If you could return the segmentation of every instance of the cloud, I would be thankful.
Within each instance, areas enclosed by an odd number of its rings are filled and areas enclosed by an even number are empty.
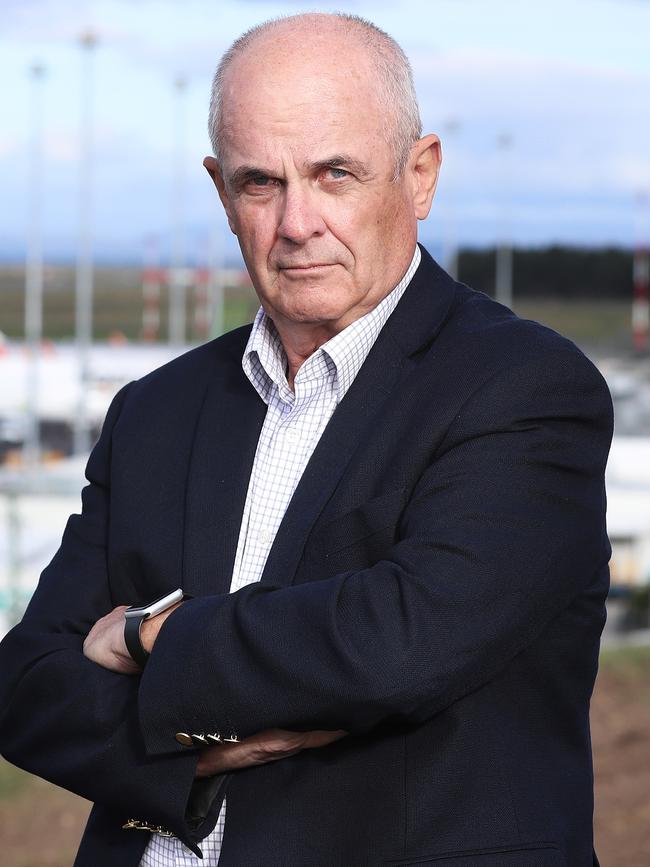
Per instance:
[[[495,195],[504,186],[544,196],[547,192],[593,195],[595,191],[628,192],[647,176],[650,147],[650,116],[642,108],[650,91],[650,74],[640,74],[596,64],[587,65],[510,55],[498,56],[489,51],[440,54],[436,56],[416,56],[415,61],[425,124],[441,133],[446,160],[441,185]],[[505,131],[513,140],[506,152],[497,148],[497,139]],[[453,118],[459,126],[455,134],[448,131],[448,121]]]
[[[46,135],[45,148],[48,160],[57,163],[69,163],[76,164],[80,156],[80,147],[79,136],[71,134],[68,130],[62,129],[50,129]]]
[[[0,137],[0,160],[8,158],[18,153],[20,149],[20,143],[16,135],[4,133]]]
[[[630,21],[641,31],[647,3],[631,17],[631,3],[593,3],[587,19],[583,0],[565,6],[557,40],[546,37],[557,25],[558,0],[533,7],[502,0],[489,4],[439,0],[432,14],[430,3],[374,4],[360,0],[352,7],[396,35],[413,61],[426,128],[442,133],[445,157],[437,207],[441,219],[449,203],[454,201],[465,240],[493,241],[501,202],[508,200],[519,229],[527,238],[564,237],[624,237],[629,233],[628,202],[650,172],[650,118],[646,107],[650,78],[647,50],[635,60],[638,33],[629,41],[629,61],[624,57]],[[44,90],[47,163],[56,169],[47,176],[49,195],[67,202],[70,236],[74,238],[80,102],[78,35],[86,25],[97,28],[101,41],[95,56],[95,144],[98,218],[111,237],[139,237],[166,220],[176,117],[172,80],[180,71],[189,77],[184,127],[187,135],[188,173],[202,172],[199,160],[208,147],[205,123],[210,76],[220,53],[243,29],[272,14],[307,8],[306,2],[162,0],[2,0],[3,33],[0,39],[0,72],[7,79],[23,73],[23,86],[14,88],[5,110],[5,127],[0,142],[3,174],[10,170],[10,201],[24,199],[25,148],[29,146],[30,104],[25,69],[34,56],[42,56],[49,70]],[[188,195],[206,225],[214,218],[215,202],[204,200],[200,179],[192,180]],[[505,131],[512,135],[512,145],[506,152],[497,148],[497,137]],[[0,227],[1,235],[16,212],[12,205]],[[461,124],[454,135],[446,128],[451,117]],[[418,10],[424,10],[433,26],[424,28]]]

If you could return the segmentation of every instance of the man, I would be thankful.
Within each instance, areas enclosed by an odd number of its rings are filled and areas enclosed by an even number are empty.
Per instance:
[[[441,161],[438,138],[422,134],[408,64],[395,42],[370,24],[348,16],[302,15],[263,25],[234,44],[216,74],[210,112],[215,156],[205,159],[263,307],[254,324],[189,353],[119,392],[89,461],[82,516],[71,517],[60,550],[44,574],[23,621],[4,642],[1,747],[10,760],[95,801],[77,865],[182,865],[202,862],[227,867],[352,867],[385,864],[477,867],[592,864],[592,778],[588,718],[608,581],[603,473],[611,432],[611,403],[600,375],[572,344],[451,280],[416,243],[417,221],[428,215]],[[177,588],[191,597],[162,607],[125,636],[125,605],[145,605]]]

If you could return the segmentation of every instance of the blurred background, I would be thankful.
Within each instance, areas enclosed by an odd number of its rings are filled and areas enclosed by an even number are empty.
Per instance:
[[[268,17],[310,10],[312,3],[208,0],[4,0],[0,6],[0,596],[0,636],[19,619],[42,569],[56,549],[67,515],[79,509],[84,463],[115,390],[196,344],[253,318],[257,301],[201,160],[210,150],[206,124],[211,76],[222,51],[244,30]],[[603,867],[646,867],[650,862],[650,363],[649,340],[650,154],[650,2],[639,0],[415,0],[319,3],[321,11],[340,9],[368,17],[400,41],[413,63],[425,130],[443,139],[444,167],[431,217],[421,226],[421,241],[460,280],[499,298],[521,315],[544,322],[576,341],[604,373],[616,402],[616,432],[608,471],[609,527],[613,547],[612,588],[599,677],[592,712],[596,782],[596,837]],[[0,762],[0,850],[6,867],[71,864],[89,805]]]

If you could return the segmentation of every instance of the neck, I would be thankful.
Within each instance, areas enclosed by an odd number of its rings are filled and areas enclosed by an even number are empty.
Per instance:
[[[329,328],[323,324],[309,327],[303,326],[286,327],[281,323],[274,323],[280,337],[288,361],[287,380],[289,386],[293,391],[295,379],[299,369],[306,360],[341,329]]]

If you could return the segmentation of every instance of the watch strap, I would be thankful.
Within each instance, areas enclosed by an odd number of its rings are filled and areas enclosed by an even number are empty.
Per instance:
[[[147,618],[143,616],[141,617],[133,617],[125,619],[124,637],[128,652],[136,663],[143,669],[149,657],[149,653],[143,647],[140,635],[141,624]]]
[[[193,598],[190,594],[184,593],[180,588],[144,606],[131,606],[125,613],[124,639],[128,651],[133,660],[143,669],[150,655],[143,646],[141,638],[141,630],[142,622],[150,616],[154,616],[163,612],[185,600]]]

